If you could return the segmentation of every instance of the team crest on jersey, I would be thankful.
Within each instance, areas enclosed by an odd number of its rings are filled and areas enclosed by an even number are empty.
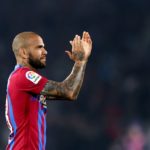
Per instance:
[[[40,95],[39,100],[42,104],[44,108],[47,108],[46,100],[46,96],[42,95]]]
[[[35,72],[31,71],[27,71],[29,72],[26,72],[26,78],[35,84],[36,84],[40,81],[41,77],[40,75]]]

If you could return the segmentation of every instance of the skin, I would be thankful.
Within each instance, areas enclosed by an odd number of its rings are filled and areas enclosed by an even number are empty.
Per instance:
[[[72,45],[72,50],[70,51],[66,51],[66,52],[70,59],[74,61],[75,62],[71,72],[69,76],[63,81],[62,82],[58,82],[50,80],[48,82],[43,89],[41,93],[43,95],[44,95],[50,100],[58,99],[73,100],[77,99],[77,97],[81,88],[83,82],[85,71],[86,66],[88,59],[91,54],[92,46],[92,41],[90,36],[88,32],[83,32],[82,38],[78,35],[76,35],[72,41],[70,41],[71,47]],[[41,37],[35,33],[31,32],[22,32],[16,36],[13,42],[12,47],[16,58],[17,64],[19,64],[28,67],[32,70],[35,71],[38,69],[44,68],[46,65],[46,58],[47,52],[44,46],[45,46],[43,41]]]

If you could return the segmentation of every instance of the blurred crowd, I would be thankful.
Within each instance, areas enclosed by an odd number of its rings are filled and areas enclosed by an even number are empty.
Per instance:
[[[0,80],[1,93],[0,118],[0,150],[4,150],[7,143],[8,131],[5,121],[5,95],[7,79],[15,64],[15,60],[11,48],[11,42],[16,34],[23,31],[32,31],[36,32],[42,36],[45,42],[48,52],[47,67],[40,71],[43,75],[52,80],[61,81],[70,73],[73,64],[65,54],[64,51],[70,49],[69,41],[77,34],[81,35],[84,30],[89,31],[93,40],[93,51],[88,63],[84,82],[78,100],[74,102],[60,101],[52,101],[48,102],[47,126],[47,150],[85,150],[150,150],[150,70],[150,63],[149,59],[150,53],[150,1],[146,0],[127,0],[123,1],[115,0],[78,0],[74,1],[66,0],[46,0],[40,1],[30,0],[14,0],[13,2],[9,0],[2,1],[0,12],[0,61],[1,67]]]

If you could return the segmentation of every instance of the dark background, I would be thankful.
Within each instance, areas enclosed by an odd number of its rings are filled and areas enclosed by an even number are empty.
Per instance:
[[[60,101],[54,101],[48,102],[47,129],[47,150],[121,150],[128,145],[128,137],[132,141],[128,130],[131,126],[135,129],[133,133],[133,138],[138,139],[133,145],[143,141],[143,149],[149,150],[150,132],[149,134],[150,124],[149,125],[150,117],[150,63],[149,59],[150,53],[150,1],[146,0],[73,0],[43,0],[39,1],[33,0],[1,0],[0,15],[0,66],[1,70],[0,77],[0,87],[1,91],[0,98],[0,150],[4,150],[7,143],[8,131],[5,121],[5,95],[7,79],[15,64],[15,59],[11,49],[11,44],[15,35],[23,31],[33,31],[41,35],[44,40],[48,51],[47,66],[41,73],[48,78],[52,80],[60,81],[64,80],[71,70],[73,63],[67,56],[64,51],[71,48],[69,41],[72,40],[75,34],[81,35],[84,30],[90,32],[93,42],[93,51],[88,63],[84,82],[78,100],[74,102]]]

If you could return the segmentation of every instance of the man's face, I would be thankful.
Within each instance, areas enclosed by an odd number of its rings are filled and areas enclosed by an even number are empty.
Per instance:
[[[31,38],[29,44],[28,48],[27,48],[29,53],[27,54],[29,54],[28,57],[28,62],[33,68],[38,69],[44,68],[46,65],[46,58],[47,52],[44,47],[44,44],[42,38],[38,36],[35,36]]]

